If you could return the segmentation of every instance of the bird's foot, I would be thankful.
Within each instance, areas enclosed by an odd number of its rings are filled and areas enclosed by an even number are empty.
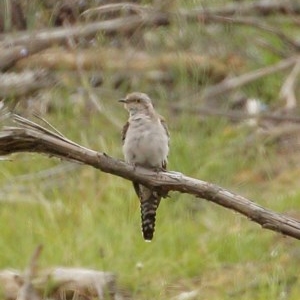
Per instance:
[[[137,167],[138,166],[134,163],[129,163],[133,168],[134,173],[135,172]]]
[[[157,173],[157,174],[161,172],[165,172],[167,170],[165,168],[161,167],[155,167],[154,166],[153,171]]]

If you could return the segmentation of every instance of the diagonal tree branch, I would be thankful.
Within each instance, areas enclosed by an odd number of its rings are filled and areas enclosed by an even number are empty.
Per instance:
[[[286,59],[280,61],[276,64],[259,69],[250,72],[233,78],[228,78],[217,84],[212,86],[205,89],[202,95],[202,100],[208,100],[224,94],[229,92],[251,82],[263,77],[286,69],[296,64],[299,59],[297,56],[293,56]]]
[[[263,227],[295,238],[300,240],[300,222],[292,218],[279,214],[260,206],[244,197],[240,196],[214,184],[193,178],[177,172],[155,172],[151,170],[140,168],[136,168],[121,161],[113,158],[103,153],[97,152],[79,145],[57,133],[49,130],[33,122],[19,116],[0,113],[0,120],[11,118],[15,121],[17,125],[12,127],[4,127],[0,133],[0,155],[5,156],[17,152],[32,152],[41,153],[62,158],[66,160],[71,160],[91,166],[104,172],[119,176],[132,181],[137,181],[147,186],[155,187],[169,191],[177,191],[183,193],[187,193],[207,200],[240,213]]]

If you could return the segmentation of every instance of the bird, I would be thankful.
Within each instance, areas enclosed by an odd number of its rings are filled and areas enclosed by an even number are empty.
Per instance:
[[[164,118],[157,113],[154,108],[151,99],[147,94],[139,92],[132,92],[122,99],[119,99],[119,102],[124,103],[124,107],[129,113],[129,118],[122,131],[123,153],[126,162],[135,166],[153,169],[159,171],[166,170],[169,150],[169,132]],[[147,187],[137,182],[133,182],[134,189],[140,201],[142,231],[143,237],[145,241],[150,242],[153,238],[155,228],[156,212],[162,197],[167,197],[166,193],[157,189]]]

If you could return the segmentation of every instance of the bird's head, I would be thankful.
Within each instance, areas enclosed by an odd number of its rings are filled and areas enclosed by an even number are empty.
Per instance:
[[[151,100],[147,94],[138,92],[134,92],[129,94],[123,99],[121,99],[118,101],[124,103],[124,107],[129,111],[130,115],[138,114],[139,113],[143,113],[153,109],[152,101]]]

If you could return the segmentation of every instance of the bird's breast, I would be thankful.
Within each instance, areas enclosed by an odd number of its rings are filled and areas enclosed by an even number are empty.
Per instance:
[[[128,163],[132,163],[143,166],[148,167],[161,167],[164,161],[166,161],[169,149],[168,144],[168,136],[166,133],[165,129],[160,122],[152,122],[148,120],[139,119],[131,122],[127,131],[126,136],[123,147],[123,151],[125,159]]]

